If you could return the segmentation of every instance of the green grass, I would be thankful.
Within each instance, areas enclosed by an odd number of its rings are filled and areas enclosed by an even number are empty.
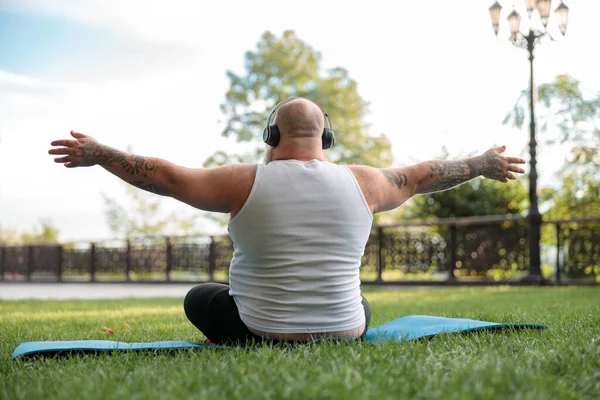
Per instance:
[[[315,398],[364,399],[459,399],[482,398],[513,399],[600,398],[600,288],[500,288],[365,290],[373,309],[372,327],[409,313],[481,319],[491,321],[544,323],[550,328],[542,331],[485,332],[455,335],[441,335],[430,340],[380,345],[324,342],[296,347],[274,348],[266,346],[225,351],[203,350],[162,353],[119,353],[10,361],[10,355],[19,342],[42,340],[105,339],[128,341],[199,340],[203,337],[184,318],[181,300],[163,299],[115,301],[0,301],[0,399],[172,399],[195,398],[220,399],[298,399]],[[128,323],[132,328],[108,336],[101,327],[118,327]]]

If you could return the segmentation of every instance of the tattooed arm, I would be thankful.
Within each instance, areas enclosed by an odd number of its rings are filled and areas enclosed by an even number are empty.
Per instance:
[[[421,194],[447,190],[466,182],[479,176],[503,182],[516,179],[516,176],[512,173],[525,173],[523,169],[513,164],[522,164],[526,161],[520,158],[502,156],[501,154],[505,149],[505,145],[497,148],[491,149],[479,156],[467,159],[455,161],[431,161],[423,163],[417,165],[418,171],[417,170],[418,186],[417,193]]]
[[[208,169],[191,169],[178,166],[168,161],[157,158],[140,156],[123,152],[101,144],[91,137],[71,130],[71,134],[75,139],[52,141],[51,146],[63,146],[49,150],[49,154],[62,155],[53,160],[58,163],[63,163],[67,168],[84,167],[98,165],[125,181],[136,187],[156,194],[173,197],[197,208],[209,211],[226,212],[233,212],[239,203],[246,200],[243,196],[243,188],[252,185],[255,169],[251,166],[230,166]]]
[[[54,162],[63,163],[68,168],[83,167],[99,165],[118,177],[136,187],[157,194],[170,196],[170,178],[169,174],[173,165],[167,161],[156,158],[139,156],[117,150],[99,143],[91,137],[71,130],[71,135],[77,140],[59,140],[51,142],[51,146],[64,146],[60,148],[51,149],[48,154],[63,155],[63,157],[55,158]]]
[[[480,176],[504,182],[517,178],[513,173],[524,173],[524,169],[512,164],[520,164],[525,163],[524,159],[513,157],[505,157],[500,154],[505,150],[505,146],[491,149],[479,156],[463,160],[451,161],[429,161],[402,168],[377,169],[366,167],[351,167],[355,174],[373,212],[387,211],[398,207],[415,194],[421,194],[447,190]]]

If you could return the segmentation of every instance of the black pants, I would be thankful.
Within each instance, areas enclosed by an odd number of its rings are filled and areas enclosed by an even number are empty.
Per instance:
[[[235,301],[229,294],[229,286],[217,283],[205,283],[192,288],[185,297],[184,304],[184,309],[187,317],[193,325],[197,327],[213,344],[243,344],[266,341],[263,338],[251,332],[241,320]],[[366,327],[360,339],[364,339],[371,319],[371,310],[368,301],[363,296],[362,303],[365,311]]]

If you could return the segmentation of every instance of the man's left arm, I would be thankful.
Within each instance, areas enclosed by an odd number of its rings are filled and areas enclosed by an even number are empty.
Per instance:
[[[480,176],[502,182],[516,179],[515,173],[525,173],[523,169],[513,164],[521,164],[526,163],[524,159],[517,157],[506,157],[501,155],[507,147],[502,146],[491,149],[479,156],[461,160],[439,160],[423,162],[412,167],[417,181],[416,190],[416,194],[423,194],[447,190]]]
[[[432,160],[401,168],[387,168],[379,169],[363,166],[351,166],[351,169],[359,181],[371,209],[374,213],[388,211],[398,207],[416,194],[423,194],[447,190],[462,184],[479,176],[503,182],[516,179],[515,173],[525,173],[523,169],[514,164],[523,164],[526,160],[516,157],[505,157],[500,154],[505,151],[505,146],[491,149],[479,156],[462,160]]]

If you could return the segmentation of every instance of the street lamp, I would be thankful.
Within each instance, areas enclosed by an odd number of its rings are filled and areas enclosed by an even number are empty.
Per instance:
[[[529,271],[525,281],[536,282],[542,282],[540,254],[540,238],[541,216],[538,208],[536,154],[536,132],[534,108],[534,87],[533,70],[534,50],[536,45],[540,43],[541,39],[546,36],[554,40],[547,30],[551,7],[551,0],[525,0],[527,10],[529,18],[529,31],[526,35],[520,32],[521,15],[514,9],[507,17],[510,33],[509,40],[516,46],[527,50],[529,54],[530,68],[530,136],[529,148],[530,156],[529,189],[529,198],[530,202],[527,219],[528,223],[529,250],[530,262]],[[559,20],[559,29],[563,36],[565,35],[568,21],[568,8],[562,0],[555,12]],[[489,9],[494,31],[497,37],[499,30],[499,25],[502,6],[496,1]],[[534,29],[532,15],[537,8],[544,29]]]

